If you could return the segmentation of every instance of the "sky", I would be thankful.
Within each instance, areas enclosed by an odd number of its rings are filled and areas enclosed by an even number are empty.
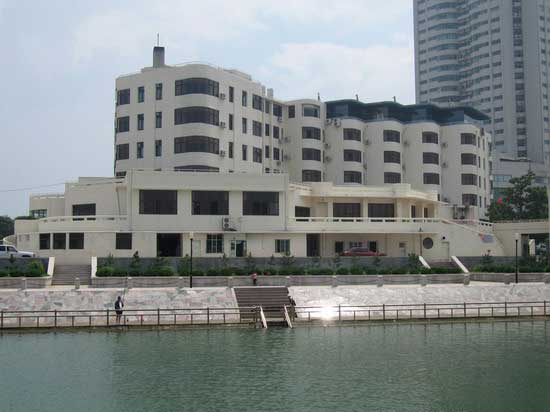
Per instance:
[[[275,92],[275,97],[282,100],[320,96],[324,100],[359,97],[364,102],[396,99],[403,104],[414,103],[414,69],[412,0],[224,0],[148,0],[99,0],[89,1],[59,0],[0,0],[0,89],[2,96],[0,113],[0,215],[20,216],[28,214],[28,198],[31,193],[63,192],[62,183],[83,176],[113,176],[114,102],[115,77],[138,70],[152,64],[152,50],[159,32],[161,46],[166,46],[166,64],[200,61],[243,71]]]

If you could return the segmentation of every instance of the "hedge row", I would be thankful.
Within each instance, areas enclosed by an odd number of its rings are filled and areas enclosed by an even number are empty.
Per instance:
[[[16,266],[11,266],[0,269],[0,277],[40,277],[46,275],[46,271],[42,262],[38,261],[31,261],[23,268]]]

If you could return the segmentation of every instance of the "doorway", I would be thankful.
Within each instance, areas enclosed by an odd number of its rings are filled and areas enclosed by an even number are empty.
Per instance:
[[[307,256],[310,257],[316,256],[320,256],[320,235],[318,234],[306,234],[306,240]]]
[[[157,233],[157,257],[181,257],[182,250],[181,245],[181,234],[165,233]]]
[[[247,255],[247,244],[246,240],[232,240],[231,243],[231,255],[234,257],[246,257]]]

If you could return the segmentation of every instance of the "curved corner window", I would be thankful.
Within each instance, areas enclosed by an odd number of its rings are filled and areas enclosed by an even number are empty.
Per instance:
[[[343,153],[344,155],[344,161],[356,162],[360,163],[362,159],[362,155],[361,151],[357,150],[345,149]]]
[[[400,143],[400,133],[399,131],[391,130],[384,130],[383,133],[383,141],[386,142],[393,142]]]
[[[422,132],[422,142],[425,143],[431,143],[438,144],[438,134],[434,132]]]
[[[185,136],[181,137],[176,137],[174,140],[174,153],[199,152],[219,154],[219,139],[206,136]]]
[[[346,140],[350,140],[361,141],[361,132],[359,129],[349,128],[344,128],[343,131],[343,139]]]
[[[302,160],[308,160],[321,161],[321,151],[317,149],[309,148],[303,148],[302,151]]]
[[[423,176],[423,182],[424,184],[428,184],[439,185],[440,183],[440,175],[437,173],[424,173]]]
[[[434,152],[424,152],[423,155],[423,163],[426,164],[434,164],[438,165],[439,163],[439,154]]]
[[[219,111],[207,107],[193,106],[191,107],[178,108],[174,110],[174,121],[175,125],[185,124],[190,123],[204,123],[219,126]]]
[[[303,113],[303,117],[314,117],[319,118],[320,116],[320,106],[316,105],[307,104],[303,104],[302,107]]]
[[[305,139],[313,139],[320,140],[321,136],[321,132],[320,128],[310,127],[302,127],[302,138]]]
[[[361,184],[362,182],[362,174],[361,172],[351,171],[344,171],[344,183],[357,183]]]
[[[219,97],[219,83],[215,81],[205,78],[187,78],[189,79],[175,80],[175,96],[193,94],[205,94],[213,96]]]
[[[384,175],[384,183],[392,184],[401,183],[401,175],[400,173],[390,172],[385,172]]]
[[[302,170],[302,181],[305,182],[321,182],[321,171],[315,170]]]
[[[395,163],[399,164],[400,162],[400,152],[392,151],[384,151],[384,163]]]

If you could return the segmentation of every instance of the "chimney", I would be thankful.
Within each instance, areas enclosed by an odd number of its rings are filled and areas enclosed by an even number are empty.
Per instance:
[[[164,47],[156,46],[155,46],[153,50],[153,67],[157,68],[158,67],[163,67],[165,64],[165,51]]]

